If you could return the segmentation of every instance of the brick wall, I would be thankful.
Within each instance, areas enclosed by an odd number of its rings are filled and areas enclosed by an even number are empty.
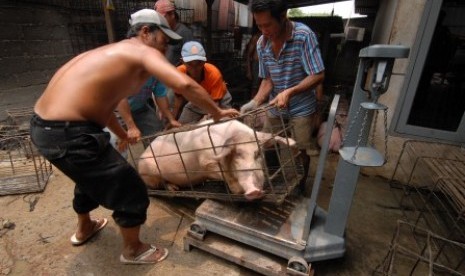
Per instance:
[[[70,19],[69,12],[65,9],[51,5],[45,5],[30,3],[18,3],[18,1],[3,1],[0,5],[0,91],[37,85],[46,84],[57,68],[73,56],[73,50],[71,44],[68,28]]]

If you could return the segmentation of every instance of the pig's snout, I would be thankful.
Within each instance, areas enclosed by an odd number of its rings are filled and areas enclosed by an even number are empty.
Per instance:
[[[252,188],[254,189],[250,189],[244,193],[245,198],[248,200],[252,200],[257,199],[263,197],[264,193],[263,190],[261,190],[257,188]]]
[[[249,171],[246,178],[243,178],[243,182],[240,182],[244,190],[244,197],[248,200],[252,200],[260,198],[264,196],[263,185],[264,179],[263,174],[262,174],[258,172],[251,172]]]

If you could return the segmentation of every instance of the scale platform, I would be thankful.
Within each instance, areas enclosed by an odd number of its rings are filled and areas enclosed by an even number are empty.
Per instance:
[[[216,254],[216,250],[211,248],[210,241],[206,239],[210,232],[250,247],[259,252],[275,255],[288,260],[288,268],[304,274],[293,274],[297,275],[308,275],[309,271],[308,262],[343,257],[345,250],[345,241],[342,237],[338,237],[324,232],[324,226],[326,214],[321,208],[316,207],[309,236],[304,240],[302,239],[305,219],[307,211],[305,201],[309,200],[302,197],[289,197],[280,205],[260,203],[250,203],[234,204],[210,200],[206,200],[196,209],[196,221],[192,223],[188,232],[188,236],[185,240],[185,247],[194,246],[229,260],[235,257],[227,252]]]
[[[189,235],[184,236],[184,251],[190,251],[194,247],[242,266],[261,274],[272,276],[293,275],[299,275],[314,276],[314,270],[309,266],[308,271],[293,273],[287,269],[288,263],[286,260],[268,253],[232,240],[214,233],[207,233],[202,241]]]

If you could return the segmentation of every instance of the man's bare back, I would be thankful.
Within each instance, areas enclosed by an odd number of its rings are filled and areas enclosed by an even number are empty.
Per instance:
[[[161,66],[166,62],[159,52],[146,46],[135,39],[128,39],[123,41],[86,52],[74,58],[59,70],[50,82],[44,93],[35,106],[35,112],[44,119],[51,120],[90,121],[105,126],[110,116],[121,99],[137,92],[150,75],[142,66],[144,58],[157,59],[155,62]]]

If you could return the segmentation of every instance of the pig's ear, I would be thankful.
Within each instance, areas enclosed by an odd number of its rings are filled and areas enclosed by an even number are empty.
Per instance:
[[[213,159],[217,160],[217,161],[221,160],[225,158],[232,153],[233,149],[233,147],[231,146],[223,146],[225,147],[217,148],[217,154],[213,156]]]
[[[287,145],[291,147],[296,147],[296,141],[294,139],[290,138],[286,138],[279,136],[275,136],[274,139],[279,143],[283,145],[287,146]]]
[[[274,136],[274,137],[269,133],[260,132],[256,132],[259,142],[263,144],[263,147],[267,148],[273,146],[273,140],[281,144],[286,146],[288,145],[291,147],[295,147],[296,143],[294,139],[288,138],[287,139],[279,136]]]
[[[258,132],[257,130],[256,134],[258,139],[261,145],[262,144],[263,144],[263,148],[264,146],[265,148],[273,146],[272,135],[270,133]]]

